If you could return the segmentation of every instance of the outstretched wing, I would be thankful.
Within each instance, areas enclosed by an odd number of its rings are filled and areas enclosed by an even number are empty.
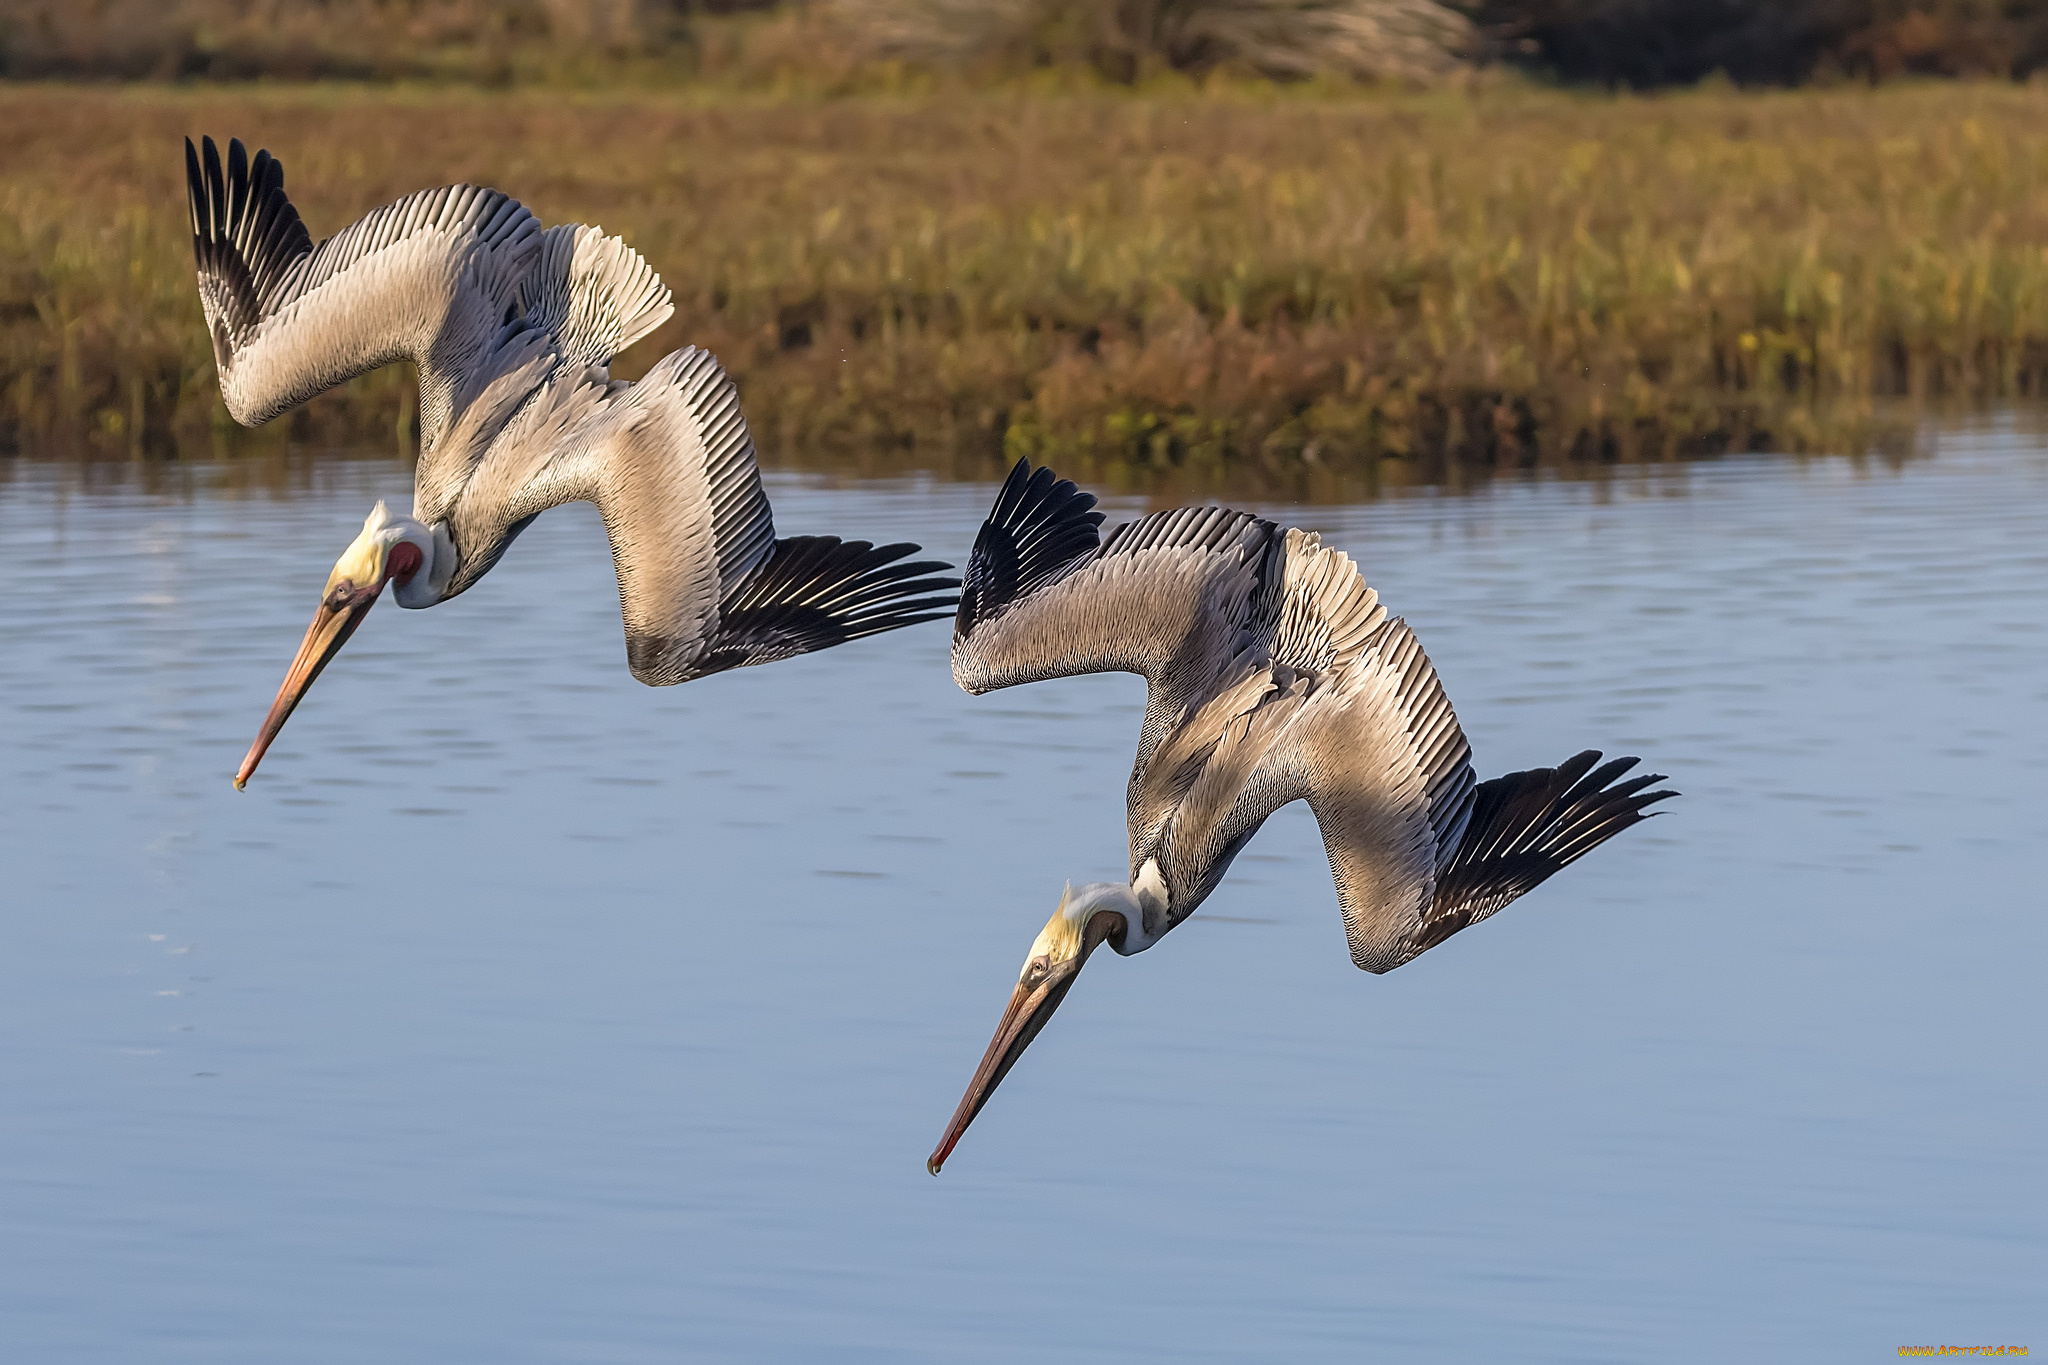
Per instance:
[[[599,227],[565,223],[544,232],[538,264],[518,285],[519,304],[528,322],[554,337],[565,360],[579,368],[608,366],[611,358],[655,329],[673,314],[670,292],[645,260],[618,238],[605,235]]]
[[[1268,653],[1249,647],[1235,682],[1161,747],[1151,784],[1156,846],[1169,889],[1197,903],[1267,816],[1291,800],[1307,798],[1321,827],[1355,963],[1368,971],[1387,972],[1503,906],[1640,818],[1644,807],[1674,793],[1645,791],[1659,776],[1617,781],[1636,761],[1624,758],[1594,770],[1600,755],[1587,752],[1563,765],[1476,783],[1469,746],[1433,666],[1405,622],[1390,619],[1349,559],[1305,532],[1289,531],[1279,613]],[[1133,806],[1134,865],[1141,851],[1139,811]]]
[[[1433,671],[1404,625],[1396,620],[1356,667],[1355,700],[1326,717],[1309,744],[1307,796],[1319,819],[1356,965],[1375,974],[1391,970],[1505,906],[1621,830],[1645,818],[1644,807],[1676,793],[1644,790],[1663,778],[1654,774],[1617,782],[1638,760],[1624,757],[1597,768],[1601,754],[1589,750],[1555,769],[1535,769],[1475,784],[1464,739]]]
[[[640,681],[661,686],[744,665],[770,661],[950,614],[957,580],[928,577],[944,563],[902,561],[919,547],[811,537],[778,540],[734,385],[713,356],[693,346],[664,357],[638,384],[604,384],[563,366],[511,420],[456,506],[452,529],[458,545],[502,543],[513,529],[551,505],[586,499],[598,506],[610,538],[619,585],[629,664]],[[451,593],[473,581],[466,560]]]
[[[1220,507],[1185,508],[1124,523],[1102,538],[1093,498],[1046,470],[1022,461],[1013,469],[979,534],[965,575],[952,652],[955,680],[975,694],[1026,682],[1096,672],[1133,672],[1148,679],[1148,706],[1131,788],[1135,797],[1146,763],[1159,738],[1216,687],[1267,599],[1279,528],[1251,514]]]
[[[489,345],[513,306],[516,283],[539,249],[539,223],[523,206],[500,192],[462,184],[418,193],[381,208],[315,247],[284,190],[283,167],[264,150],[251,162],[239,140],[230,141],[225,168],[211,137],[197,150],[186,140],[188,188],[201,299],[214,346],[224,400],[237,421],[257,425],[352,377],[398,359],[412,359],[420,368],[422,433],[429,448],[449,422],[451,394]]]
[[[1382,623],[1361,650],[1328,682],[1297,729],[1285,766],[1316,814],[1328,854],[1354,962],[1365,970],[1384,973],[1423,950],[1411,940],[1437,889],[1441,866],[1454,851],[1469,819],[1476,782],[1465,737],[1435,671],[1406,623],[1395,618]]]
[[[1176,921],[1192,911],[1267,816],[1296,798],[1309,801],[1323,834],[1354,961],[1365,970],[1384,973],[1494,912],[1631,824],[1669,791],[1646,792],[1658,775],[1617,781],[1636,761],[1624,758],[1596,769],[1599,753],[1585,752],[1566,764],[1477,783],[1466,738],[1433,667],[1406,623],[1390,619],[1346,557],[1290,530],[1280,617],[1269,652],[1249,646],[1229,684],[1160,746],[1132,818],[1133,872],[1146,857],[1159,860]]]

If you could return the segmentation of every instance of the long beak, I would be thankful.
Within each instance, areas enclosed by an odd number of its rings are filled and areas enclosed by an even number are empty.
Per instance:
[[[943,1137],[927,1163],[927,1170],[936,1177],[966,1130],[998,1086],[1052,1016],[1078,976],[1083,959],[1075,959],[1059,967],[1034,988],[1020,982],[1004,1012],[993,1039]]]
[[[381,582],[367,591],[358,593],[337,608],[323,600],[257,736],[241,764],[233,783],[237,789],[243,789],[267,750],[314,680],[352,635],[375,602],[383,586]]]

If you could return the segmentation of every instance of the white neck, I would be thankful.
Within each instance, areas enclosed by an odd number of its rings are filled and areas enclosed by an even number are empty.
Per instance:
[[[1167,912],[1167,891],[1156,860],[1148,860],[1130,886],[1101,883],[1087,885],[1071,902],[1070,914],[1083,920],[1102,910],[1113,910],[1123,915],[1127,925],[1122,942],[1109,944],[1121,955],[1128,956],[1142,951],[1156,943],[1171,925]]]

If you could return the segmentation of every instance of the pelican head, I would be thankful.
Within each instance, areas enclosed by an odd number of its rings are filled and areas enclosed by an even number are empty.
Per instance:
[[[388,582],[394,583],[403,605],[426,605],[409,599],[436,579],[436,535],[416,520],[392,515],[381,500],[366,519],[361,533],[341,556],[328,578],[318,609],[274,702],[235,777],[235,788],[242,789],[307,689],[360,624]]]
[[[1091,952],[1106,941],[1120,952],[1139,907],[1130,887],[1092,883],[1077,890],[1070,887],[1063,892],[1060,905],[1032,945],[1017,984],[989,1046],[938,1147],[928,1160],[927,1169],[936,1176],[964,1133],[994,1091],[1061,1004]]]

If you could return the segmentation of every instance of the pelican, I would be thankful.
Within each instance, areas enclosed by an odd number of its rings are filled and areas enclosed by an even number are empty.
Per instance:
[[[1185,508],[1144,517],[1100,534],[1094,497],[1020,460],[980,531],[965,573],[951,652],[956,681],[972,694],[1043,679],[1117,670],[1145,676],[1149,696],[1127,793],[1131,882],[1069,887],[1031,948],[995,1035],[927,1166],[935,1176],[994,1091],[1063,1001],[1089,956],[1104,943],[1125,957],[1151,947],[1195,912],[1269,815],[1299,798],[1310,803],[1323,835],[1354,963],[1368,972],[1386,973],[1501,908],[1645,815],[1644,808],[1676,793],[1648,790],[1662,775],[1621,778],[1638,760],[1585,752],[1559,765],[1477,782],[1467,743],[1436,674],[1405,622],[1390,618],[1349,558],[1311,534],[1224,507]]]
[[[231,140],[225,166],[211,137],[184,144],[198,286],[227,409],[241,424],[258,426],[354,376],[403,358],[418,366],[421,436],[411,516],[393,514],[379,501],[329,575],[311,626],[234,781],[241,789],[300,700],[388,585],[403,608],[433,607],[474,586],[540,511],[583,500],[598,506],[613,551],[630,671],[655,687],[792,656],[951,614],[957,580],[929,576],[948,564],[904,561],[921,547],[811,536],[778,539],[733,384],[713,356],[692,346],[663,357],[637,385],[609,379],[610,358],[671,316],[670,293],[641,256],[597,227],[569,224],[547,228],[507,194],[464,184],[419,192],[376,210],[315,247],[285,192],[280,162]]]

